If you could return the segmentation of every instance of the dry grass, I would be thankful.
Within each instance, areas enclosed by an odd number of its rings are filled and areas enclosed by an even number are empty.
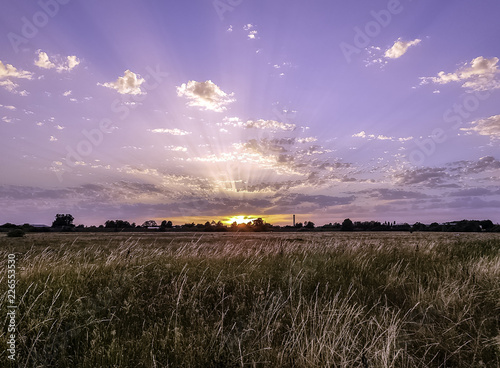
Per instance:
[[[0,257],[6,265],[7,253],[17,253],[18,353],[16,367],[31,367],[369,367],[500,367],[500,236],[493,234],[367,233],[295,234],[141,234],[124,236],[117,234],[36,234],[22,239],[0,238]],[[3,316],[6,312],[6,271],[0,275],[0,302]],[[0,362],[6,362],[6,320],[0,335]]]

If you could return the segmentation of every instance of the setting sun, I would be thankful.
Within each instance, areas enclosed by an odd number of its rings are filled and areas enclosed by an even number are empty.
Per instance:
[[[235,222],[238,224],[247,224],[247,223],[257,219],[259,217],[253,216],[248,216],[240,215],[238,216],[234,216],[229,218],[228,220],[224,221],[227,224],[231,224]]]

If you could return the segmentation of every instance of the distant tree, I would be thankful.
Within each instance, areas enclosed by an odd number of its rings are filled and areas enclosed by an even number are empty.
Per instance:
[[[314,229],[315,225],[313,222],[309,221],[310,222],[306,222],[304,227],[308,229]]]
[[[352,231],[354,230],[354,226],[352,221],[348,218],[344,220],[341,227],[341,231]]]
[[[73,222],[74,218],[71,214],[56,214],[55,220],[53,221],[52,226],[53,228],[58,227],[74,227],[74,226]]]
[[[130,228],[132,227],[130,223],[128,221],[120,220],[115,220],[116,228]]]
[[[6,223],[0,226],[2,228],[9,228],[14,229],[18,228],[18,226],[14,224],[10,223]]]
[[[298,229],[302,228],[303,227],[303,223],[299,222],[300,223],[296,223],[295,227]]]
[[[107,220],[105,223],[105,228],[116,228],[116,224],[115,221],[111,220]]]
[[[219,231],[219,232],[223,231],[227,231],[227,229],[225,225],[220,221],[219,220],[216,224],[215,229],[215,231]]]
[[[484,221],[480,221],[479,223],[482,229],[487,231],[493,228],[494,226],[493,222],[490,220],[482,220]]]
[[[412,231],[425,231],[426,229],[426,225],[423,224],[419,222],[416,222],[412,227]]]
[[[264,222],[262,218],[258,218],[254,220],[253,221],[253,226],[256,227],[260,228],[264,226]]]
[[[437,223],[438,222],[434,222],[430,224],[428,228],[429,231],[440,231],[442,230],[442,226]]]

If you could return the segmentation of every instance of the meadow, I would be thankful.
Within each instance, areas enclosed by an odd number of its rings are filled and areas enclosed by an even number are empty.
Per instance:
[[[3,323],[0,333],[0,365],[19,367],[373,367],[500,367],[500,234],[470,233],[336,233],[231,233],[215,234],[195,233],[75,234],[67,233],[29,234],[23,238],[10,238],[0,234],[0,311]],[[8,327],[7,308],[8,301],[7,260],[10,253],[16,253],[16,361],[11,363],[7,356]]]

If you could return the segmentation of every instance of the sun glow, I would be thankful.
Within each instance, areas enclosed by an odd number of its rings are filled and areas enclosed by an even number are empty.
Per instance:
[[[238,215],[239,216],[235,216],[231,217],[224,221],[225,223],[230,225],[231,224],[235,222],[238,224],[247,224],[247,223],[257,219],[259,217],[254,216],[250,216]]]

